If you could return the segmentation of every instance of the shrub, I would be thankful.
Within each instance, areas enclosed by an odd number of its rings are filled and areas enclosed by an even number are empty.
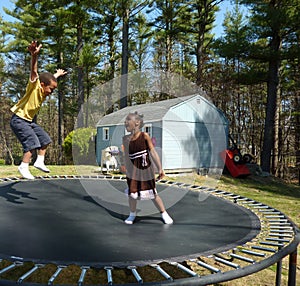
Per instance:
[[[80,128],[70,132],[64,141],[63,146],[65,156],[69,159],[72,159],[75,164],[83,164],[90,163],[91,161],[95,162],[94,141],[94,134],[96,134],[96,129],[92,128]]]

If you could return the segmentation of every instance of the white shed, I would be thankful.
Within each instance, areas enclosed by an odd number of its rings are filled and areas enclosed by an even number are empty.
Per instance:
[[[136,111],[144,115],[144,121],[145,125],[143,129],[150,135],[161,158],[163,168],[166,170],[179,171],[203,168],[212,169],[223,169],[223,162],[220,156],[220,152],[227,148],[228,128],[228,122],[223,113],[218,109],[209,101],[199,94],[182,97],[157,102],[131,106],[122,109],[105,116],[98,121],[97,128],[96,153],[97,161],[100,165],[101,159],[101,151],[109,146],[118,146],[121,150],[122,138],[125,134],[124,122],[127,115],[132,112]]]

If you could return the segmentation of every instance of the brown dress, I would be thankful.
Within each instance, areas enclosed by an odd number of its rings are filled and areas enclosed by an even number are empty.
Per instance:
[[[141,132],[139,136],[134,140],[130,140],[130,135],[123,136],[123,142],[125,158],[126,172],[127,181],[128,187],[128,195],[129,195],[136,199],[154,199],[156,193],[155,182],[155,174],[152,162],[151,162],[149,154],[149,147],[145,138],[144,132]]]

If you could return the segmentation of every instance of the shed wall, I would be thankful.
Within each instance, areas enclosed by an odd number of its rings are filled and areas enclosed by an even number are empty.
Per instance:
[[[227,148],[227,123],[226,119],[218,109],[205,99],[199,98],[195,98],[177,105],[171,108],[164,117],[163,122],[164,129],[163,136],[163,166],[165,169],[204,168],[222,168],[223,162],[220,157],[220,152]]]

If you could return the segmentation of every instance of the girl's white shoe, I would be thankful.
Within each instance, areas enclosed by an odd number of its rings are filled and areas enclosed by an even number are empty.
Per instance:
[[[161,214],[162,216],[162,218],[165,224],[173,224],[173,220],[166,211]]]

